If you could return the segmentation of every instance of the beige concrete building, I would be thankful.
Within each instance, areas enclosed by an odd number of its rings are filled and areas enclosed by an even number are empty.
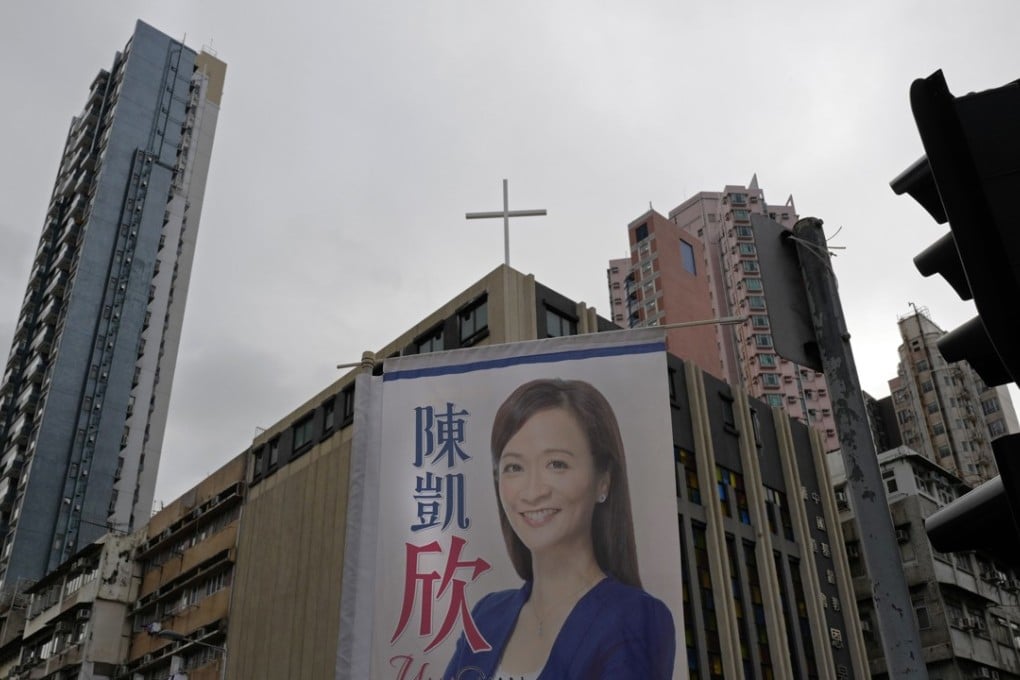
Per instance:
[[[684,561],[685,647],[691,678],[866,678],[866,660],[835,502],[824,462],[824,440],[799,422],[673,356],[667,379],[673,412],[676,489]],[[249,458],[248,491],[241,521],[227,637],[227,679],[274,680],[281,678],[332,678],[338,667],[338,647],[356,369],[334,382],[254,439]],[[573,302],[536,282],[534,278],[500,266],[374,355],[376,373],[387,357],[562,335],[614,330],[614,326],[585,304]]]
[[[18,664],[8,670],[8,678],[19,680],[40,680],[44,678],[87,678],[102,680],[118,677],[128,647],[129,609],[137,594],[138,578],[133,552],[140,536],[109,533],[42,578],[25,592],[31,597],[25,617]]]
[[[356,371],[350,371],[258,436],[252,444],[249,475],[250,487],[239,537],[237,567],[227,643],[229,658],[227,679],[332,678],[336,663],[352,428]],[[597,318],[594,309],[569,300],[516,271],[499,267],[376,353],[378,372],[387,357],[610,329],[613,324]]]
[[[897,536],[900,562],[903,566],[929,677],[944,680],[969,680],[977,678],[1012,680],[1020,677],[1020,614],[1016,606],[1020,585],[1017,573],[979,553],[941,553],[930,547],[923,520],[970,489],[959,477],[908,447],[901,446],[878,455],[883,482]],[[846,476],[841,456],[829,456],[844,533],[872,678],[887,678],[882,642],[872,596],[872,585],[865,565],[852,505],[846,491]]]
[[[131,631],[130,645],[120,677],[136,680],[174,679],[219,680],[224,672],[223,644],[225,639],[235,567],[238,530],[245,491],[247,455],[241,454],[154,515],[142,533],[135,556],[141,579],[130,617]],[[151,634],[156,628],[167,633],[172,639]]]
[[[899,348],[898,376],[889,381],[891,400],[900,441],[965,481],[969,486],[976,486],[998,474],[991,446],[992,438],[1020,431],[1016,412],[1006,386],[988,387],[966,361],[947,363],[935,344],[946,332],[931,320],[926,308],[915,308],[913,312],[900,318],[898,324],[903,343]]]

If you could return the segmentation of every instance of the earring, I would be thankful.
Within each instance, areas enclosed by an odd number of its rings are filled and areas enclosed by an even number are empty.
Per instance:
[[[602,494],[597,498],[598,503],[603,503],[607,500],[607,496],[606,494]]]

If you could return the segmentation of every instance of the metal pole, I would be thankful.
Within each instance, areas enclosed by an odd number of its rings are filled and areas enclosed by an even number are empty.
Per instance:
[[[881,636],[888,678],[927,680],[928,676],[897,542],[857,373],[821,221],[816,218],[803,218],[794,225],[793,231],[812,320],[833,407],[851,500],[858,524],[865,561],[871,583],[877,621]]]
[[[505,265],[509,268],[509,219],[508,186],[508,180],[504,178],[503,181],[503,210],[504,232],[504,241]]]

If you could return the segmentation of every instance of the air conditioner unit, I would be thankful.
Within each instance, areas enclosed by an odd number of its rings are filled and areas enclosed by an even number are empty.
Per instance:
[[[902,544],[910,542],[910,535],[909,530],[904,528],[905,529],[896,529],[896,536],[897,542]]]
[[[861,621],[860,626],[861,624],[861,630],[866,633],[870,633],[872,629],[871,630],[871,625],[870,621]]]

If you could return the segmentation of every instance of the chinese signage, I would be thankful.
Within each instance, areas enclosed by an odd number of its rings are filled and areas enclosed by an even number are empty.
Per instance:
[[[371,602],[358,611],[356,625],[371,619],[371,630],[351,644],[354,668],[377,680],[490,680],[498,666],[511,675],[545,671],[539,678],[582,676],[619,665],[648,664],[647,677],[679,677],[684,666],[682,598],[666,363],[662,338],[648,333],[618,333],[609,342],[597,337],[556,339],[388,360],[384,376],[365,383],[374,392],[365,428],[374,428],[369,451],[354,451],[368,462],[363,482],[363,513],[358,529],[365,542],[359,559],[364,569],[357,585],[345,570],[345,608],[352,588]],[[591,625],[592,619],[625,620],[631,617],[652,633],[610,657],[620,633],[608,624]],[[544,649],[542,661],[514,657],[515,640],[527,649]],[[543,647],[524,642],[550,629]],[[592,645],[591,659],[578,658],[584,642]],[[538,626],[524,626],[530,612]]]

